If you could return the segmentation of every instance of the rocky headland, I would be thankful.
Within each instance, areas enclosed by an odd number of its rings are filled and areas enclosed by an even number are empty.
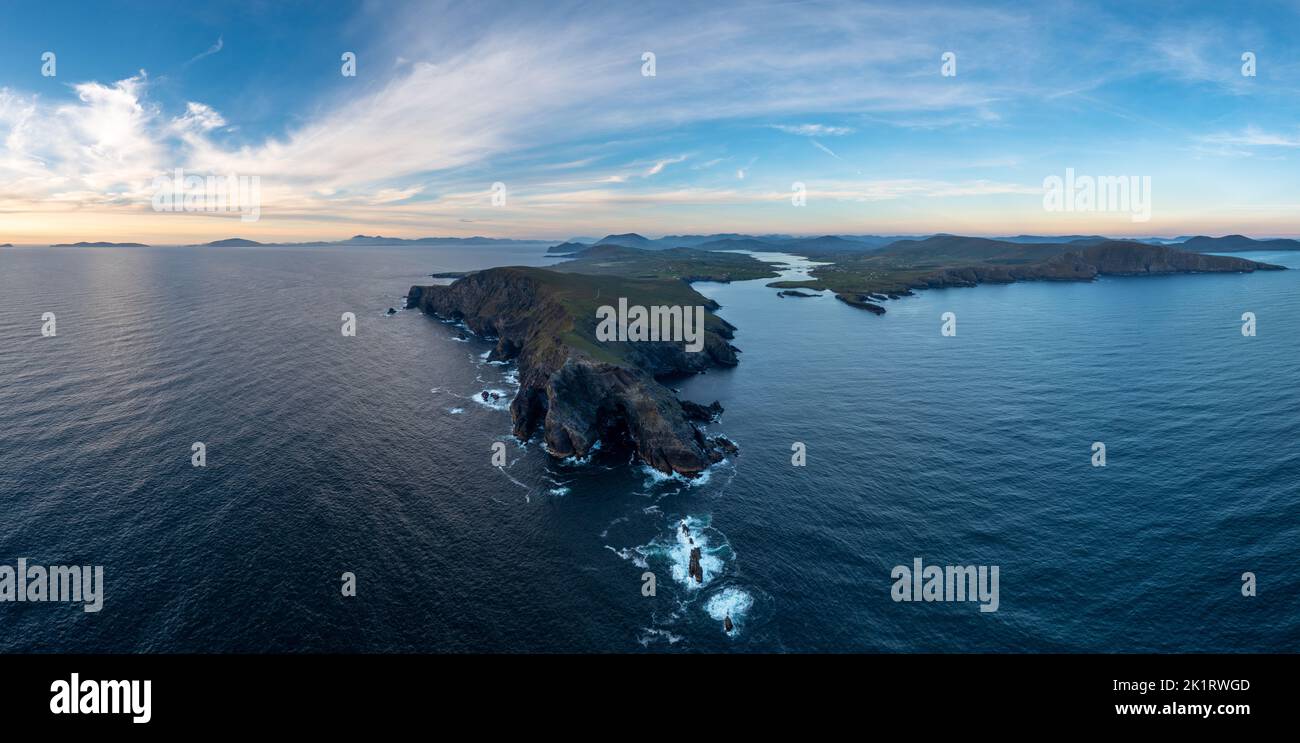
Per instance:
[[[737,349],[730,344],[735,328],[712,313],[718,306],[677,276],[659,274],[666,268],[659,253],[655,264],[632,264],[633,255],[618,273],[634,273],[635,277],[509,266],[473,272],[446,286],[412,286],[406,304],[443,319],[463,323],[471,332],[496,341],[488,360],[517,361],[520,387],[510,406],[514,435],[524,441],[540,431],[547,450],[555,457],[587,457],[600,445],[602,451],[631,451],[643,462],[661,472],[695,476],[736,450],[724,437],[707,437],[696,425],[714,420],[723,412],[720,404],[704,405],[678,399],[674,391],[660,380],[737,364]],[[641,306],[670,305],[705,307],[702,349],[693,353],[683,343],[667,341],[617,342],[597,340],[597,306],[616,304],[619,298]],[[735,270],[770,276],[770,270],[748,256],[722,255],[723,278]],[[703,255],[691,271],[705,271],[713,256]],[[597,252],[608,270],[611,256]],[[688,257],[679,255],[670,258],[679,263]]]

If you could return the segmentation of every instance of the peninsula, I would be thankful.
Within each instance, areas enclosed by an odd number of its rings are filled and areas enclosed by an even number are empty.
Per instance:
[[[615,246],[598,246],[555,268],[505,267],[472,272],[446,286],[412,286],[406,303],[445,320],[461,322],[472,332],[497,342],[488,359],[517,361],[520,388],[510,406],[514,435],[525,441],[541,430],[547,450],[556,457],[587,457],[599,446],[604,452],[633,452],[641,461],[661,472],[693,476],[737,450],[725,437],[706,437],[695,424],[713,420],[722,408],[681,401],[665,382],[673,377],[737,365],[733,326],[712,313],[719,306],[693,289],[689,281],[724,281],[774,277],[772,268],[750,256],[683,249],[653,252]],[[622,300],[641,306],[704,307],[704,344],[699,352],[689,352],[682,341],[613,342],[597,340],[597,307]]]
[[[775,278],[773,267],[740,250],[762,250],[767,238],[726,237],[702,242],[698,248],[566,243],[556,247],[570,259],[549,268],[513,266],[434,276],[456,279],[448,285],[411,286],[406,304],[496,342],[488,360],[518,362],[520,388],[510,405],[514,435],[525,441],[541,431],[546,449],[555,457],[585,457],[596,451],[630,454],[658,471],[693,477],[737,450],[724,436],[706,436],[696,424],[713,421],[723,408],[679,400],[667,383],[674,377],[738,364],[733,326],[713,313],[719,306],[690,287],[694,281],[724,282]],[[884,315],[882,302],[913,294],[915,290],[1028,280],[1089,281],[1099,276],[1278,270],[1282,267],[1229,256],[1209,255],[1146,242],[1085,238],[1074,241],[1030,242],[938,235],[919,240],[903,239],[878,247],[832,236],[804,240],[800,253],[828,263],[814,269],[808,280],[771,282],[785,298],[810,296],[801,289],[828,290],[850,305]],[[640,306],[701,306],[706,310],[702,350],[689,353],[681,341],[599,341],[597,308],[622,300]],[[616,235],[619,243],[641,242],[640,235]]]

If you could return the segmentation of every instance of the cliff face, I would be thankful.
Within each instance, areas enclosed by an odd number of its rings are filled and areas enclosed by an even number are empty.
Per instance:
[[[506,267],[476,272],[448,286],[413,286],[406,304],[445,319],[459,320],[477,334],[498,338],[489,360],[517,360],[521,387],[511,405],[514,435],[527,440],[541,427],[547,449],[556,457],[588,456],[600,441],[605,448],[633,450],[640,459],[661,472],[694,475],[723,458],[721,443],[706,438],[693,424],[684,404],[656,376],[700,372],[712,366],[735,366],[736,350],[728,343],[733,327],[707,312],[703,350],[691,353],[679,342],[606,343],[595,340],[596,307],[626,296],[631,304],[700,304],[711,310],[717,306],[681,282],[627,280],[615,277],[566,274],[534,268]]]
[[[1095,266],[1098,273],[1106,275],[1132,275],[1201,272],[1251,272],[1257,270],[1283,270],[1283,267],[1230,256],[1209,255],[1183,250],[1173,246],[1153,245],[1123,241],[1110,241],[1090,247],[1078,252],[1078,259]],[[1072,254],[1067,253],[1060,260],[1069,259]]]

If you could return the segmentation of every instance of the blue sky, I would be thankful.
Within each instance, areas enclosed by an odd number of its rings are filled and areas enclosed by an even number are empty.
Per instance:
[[[679,3],[409,3],[332,1],[231,3],[3,3],[0,59],[0,242],[30,243],[84,239],[189,242],[237,235],[261,240],[338,238],[360,233],[561,238],[629,231],[651,235],[717,232],[1181,235],[1238,232],[1260,236],[1300,235],[1300,53],[1295,43],[1300,3]],[[231,214],[160,213],[151,208],[152,179],[177,168],[200,174],[258,176],[261,186],[261,219],[250,224]],[[1070,168],[1083,175],[1151,177],[1151,220],[1135,224],[1128,212],[1049,212],[1043,206],[1043,181]],[[357,54],[357,76],[342,76],[340,55]],[[956,76],[941,75],[943,53],[956,54]],[[1241,54],[1256,54],[1256,76],[1243,76]],[[41,75],[46,51],[57,55],[56,76]],[[655,76],[643,76],[643,53],[655,53]],[[790,203],[795,183],[806,187],[806,206]],[[492,183],[506,184],[505,204],[492,203]]]

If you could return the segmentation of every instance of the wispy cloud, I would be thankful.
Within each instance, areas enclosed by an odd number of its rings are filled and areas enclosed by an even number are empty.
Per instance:
[[[814,139],[815,140],[811,140],[811,144],[818,149],[834,158],[838,160],[844,160],[828,147]]]
[[[1200,137],[1199,141],[1205,144],[1212,145],[1243,147],[1272,147],[1291,148],[1300,147],[1300,132],[1290,134],[1264,131],[1254,126],[1249,126],[1239,132],[1231,133],[1216,133]]]
[[[680,156],[658,160],[643,174],[647,177],[657,175],[663,171],[669,165],[679,163],[686,160],[687,156],[684,155]]]
[[[215,43],[206,50],[200,53],[189,60],[186,65],[192,64],[203,58],[213,55],[221,51],[224,46],[224,41],[222,36],[219,36]]]
[[[770,125],[775,129],[788,133],[806,137],[827,136],[840,136],[854,133],[854,129],[847,127],[816,124],[784,125]]]

